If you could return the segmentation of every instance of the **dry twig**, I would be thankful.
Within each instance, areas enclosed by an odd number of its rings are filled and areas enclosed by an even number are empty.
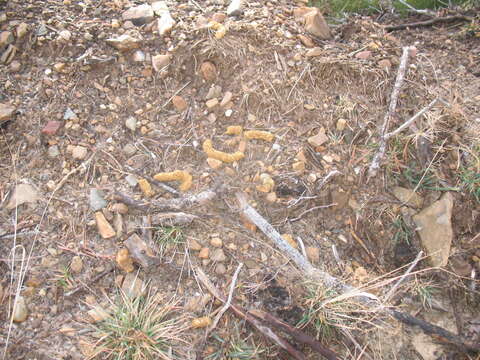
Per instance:
[[[440,23],[447,23],[455,21],[470,21],[474,20],[470,17],[462,15],[453,15],[455,16],[439,17],[424,21],[396,25],[386,26],[385,29],[386,31],[390,32],[390,31],[407,29],[410,28],[425,27]]]

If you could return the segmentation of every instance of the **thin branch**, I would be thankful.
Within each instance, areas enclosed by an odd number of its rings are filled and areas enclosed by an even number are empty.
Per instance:
[[[302,217],[311,212],[320,209],[329,208],[338,204],[336,203],[332,203],[332,204],[317,206],[311,208],[306,210],[296,217],[291,219],[287,219],[287,221],[291,222],[295,222],[301,219]]]
[[[454,16],[440,17],[432,19],[425,21],[416,22],[397,25],[386,26],[385,29],[388,32],[396,30],[401,30],[409,28],[424,27],[430,26],[439,23],[446,23],[456,21],[474,21],[471,17],[460,15],[456,15]]]
[[[421,259],[423,255],[423,251],[420,251],[417,256],[407,270],[394,285],[385,296],[384,301],[387,302],[392,296],[401,284],[412,271]]]
[[[380,145],[378,150],[373,159],[368,172],[368,177],[370,178],[374,177],[377,173],[386,151],[387,145],[387,139],[385,136],[387,133],[391,118],[392,118],[396,110],[400,90],[404,82],[408,61],[410,51],[414,48],[409,46],[408,46],[403,48],[403,52],[401,58],[394,87],[391,96],[389,107],[385,115],[383,125],[381,131]]]

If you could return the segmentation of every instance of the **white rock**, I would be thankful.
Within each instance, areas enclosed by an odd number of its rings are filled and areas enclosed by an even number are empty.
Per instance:
[[[22,322],[26,320],[28,316],[28,310],[23,296],[18,296],[14,305],[13,316],[13,321],[16,322]]]
[[[146,58],[144,51],[138,50],[134,52],[133,57],[133,61],[138,62],[144,62]]]
[[[170,33],[176,23],[169,12],[165,12],[158,21],[157,26],[158,32],[160,36],[164,36]]]
[[[142,25],[147,23],[154,19],[154,12],[152,8],[149,4],[143,4],[138,6],[132,7],[125,11],[122,15],[122,19],[125,21],[130,21],[136,25]]]
[[[75,146],[72,151],[72,156],[74,159],[81,160],[85,159],[88,153],[88,149],[86,147],[80,146]]]
[[[137,119],[133,117],[129,117],[125,122],[125,126],[133,132],[135,132],[137,127]]]
[[[244,0],[232,0],[227,9],[227,15],[230,16],[237,16],[242,14],[244,5]]]
[[[31,185],[27,184],[18,184],[15,189],[11,198],[7,205],[7,209],[12,209],[19,205],[26,203],[34,203],[40,199],[38,192]]]

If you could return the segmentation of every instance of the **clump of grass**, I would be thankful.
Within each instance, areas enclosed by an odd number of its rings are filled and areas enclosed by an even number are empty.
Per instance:
[[[178,226],[161,226],[154,229],[154,240],[158,247],[159,254],[164,254],[164,252],[170,249],[175,248],[180,244],[184,243],[185,237],[184,233],[182,228]]]
[[[466,168],[462,168],[459,173],[460,185],[463,189],[473,196],[478,203],[480,203],[480,173],[474,171]]]
[[[215,341],[214,345],[216,350],[204,357],[205,360],[247,360],[262,359],[261,355],[266,353],[266,349],[261,347],[261,345],[255,344],[253,338],[249,337],[244,338],[241,334],[241,330],[239,329],[237,324],[235,324],[234,331],[230,332],[230,339],[223,339],[217,334],[213,334],[212,337]]]
[[[393,226],[395,229],[394,237],[393,239],[395,244],[400,243],[398,242],[403,242],[407,244],[410,244],[411,239],[414,234],[410,228],[405,222],[401,216],[398,216],[393,222]]]
[[[418,281],[413,282],[413,287],[411,291],[414,295],[422,304],[425,309],[431,309],[434,297],[439,291],[439,287],[429,280],[423,281],[416,280]]]
[[[348,294],[338,294],[334,289],[327,289],[316,284],[307,286],[308,293],[305,299],[305,303],[307,310],[297,326],[305,326],[309,325],[313,326],[317,333],[317,337],[323,340],[331,338],[337,334],[339,330],[346,329],[351,330],[365,328],[360,324],[371,324],[370,319],[372,313],[360,303],[356,302],[353,296]]]
[[[130,298],[122,292],[116,302],[112,303],[112,308],[107,318],[94,326],[94,336],[98,338],[94,346],[94,351],[90,359],[140,360],[159,359],[169,360],[176,357],[175,345],[184,342],[182,335],[189,326],[186,318],[176,312],[176,306],[173,302],[162,303],[162,297],[149,295],[145,297]]]
[[[73,286],[73,277],[70,271],[70,270],[69,266],[64,266],[66,267],[63,267],[59,274],[56,275],[57,281],[59,285],[59,286],[65,289],[72,288]]]

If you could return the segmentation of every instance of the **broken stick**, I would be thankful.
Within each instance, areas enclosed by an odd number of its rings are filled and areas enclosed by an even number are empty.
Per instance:
[[[470,17],[462,15],[455,15],[453,16],[442,17],[434,18],[429,20],[411,23],[402,24],[396,25],[386,26],[385,29],[388,32],[396,30],[401,30],[409,28],[425,27],[440,23],[447,23],[455,21],[470,21],[474,20]]]
[[[415,326],[419,326],[427,335],[435,335],[451,344],[456,345],[461,351],[480,351],[480,344],[472,344],[464,341],[461,337],[450,332],[444,329],[414,317],[408,314],[391,309],[382,304],[376,296],[346,284],[331,275],[316,268],[304,257],[295,249],[288,244],[281,236],[253,207],[249,205],[245,194],[238,192],[237,197],[241,212],[253,223],[270,239],[276,244],[278,248],[300,268],[308,279],[320,282],[329,288],[333,288],[347,296],[355,298],[360,302],[368,306],[384,313],[390,315],[408,325]]]

